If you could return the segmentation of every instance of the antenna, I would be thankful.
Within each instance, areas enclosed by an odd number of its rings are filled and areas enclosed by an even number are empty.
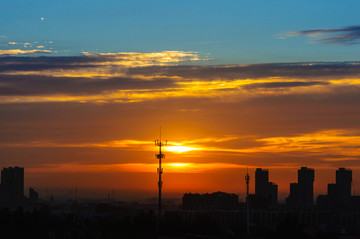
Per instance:
[[[245,178],[247,190],[246,195],[246,211],[247,227],[247,235],[251,234],[250,233],[249,226],[250,222],[249,215],[249,185],[250,177],[248,173],[248,167],[247,170]]]
[[[163,184],[161,177],[163,172],[163,169],[161,165],[162,163],[162,159],[166,158],[165,157],[165,156],[162,152],[162,146],[168,145],[167,144],[167,139],[165,143],[165,145],[161,140],[161,126],[160,128],[160,140],[155,140],[155,145],[159,147],[159,153],[155,155],[159,161],[159,166],[157,170],[158,175],[159,173],[158,190],[159,188],[158,197],[158,232],[160,231],[161,215],[162,206],[161,201],[162,184]]]

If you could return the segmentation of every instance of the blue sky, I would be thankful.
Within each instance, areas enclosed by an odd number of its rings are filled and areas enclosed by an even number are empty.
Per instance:
[[[291,32],[318,29],[338,29],[359,25],[358,12],[360,5],[358,1],[262,1],[215,1],[211,0],[181,1],[161,1],[135,0],[115,1],[111,0],[101,1],[24,1],[3,0],[0,12],[0,49],[17,49],[22,45],[9,45],[8,42],[35,43],[32,47],[40,45],[58,55],[78,55],[82,52],[100,53],[105,52],[148,52],[171,51],[195,51],[204,56],[215,59],[211,64],[238,64],[280,62],[325,61],[358,61],[358,45],[325,44],[312,42],[313,38],[304,35],[286,36],[281,40],[277,34],[285,34]]]

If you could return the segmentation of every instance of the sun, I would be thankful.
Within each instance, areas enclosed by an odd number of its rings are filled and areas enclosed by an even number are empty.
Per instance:
[[[165,147],[164,147],[166,151],[178,153],[188,152],[189,151],[198,150],[197,148],[185,146],[167,146]]]
[[[171,172],[175,172],[179,173],[179,172],[183,173],[184,172],[189,172],[187,171],[191,170],[192,164],[190,163],[175,162],[173,163],[166,163],[165,165],[167,169],[167,171]]]
[[[168,163],[169,166],[177,168],[187,167],[191,164],[189,163]]]

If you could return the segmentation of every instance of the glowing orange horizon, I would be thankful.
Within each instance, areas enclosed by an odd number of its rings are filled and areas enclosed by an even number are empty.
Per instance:
[[[260,138],[255,136],[249,136],[248,139],[259,144],[258,146],[244,146],[237,148],[230,148],[223,145],[218,145],[218,143],[225,143],[229,141],[235,142],[242,138],[238,136],[229,136],[206,138],[190,140],[184,140],[172,142],[162,148],[167,152],[185,155],[190,152],[192,155],[207,152],[232,153],[242,155],[256,153],[279,153],[300,152],[322,155],[325,161],[333,161],[352,160],[360,154],[360,148],[356,147],[360,144],[360,136],[355,132],[337,129],[339,130],[329,130],[319,131],[298,135],[292,136]],[[147,140],[141,140],[125,139],[123,140],[118,140],[102,142],[86,143],[75,143],[71,144],[42,141],[34,141],[23,143],[10,143],[0,145],[4,147],[46,148],[79,148],[83,147],[96,148],[119,148],[130,151],[156,151],[153,145],[153,141]],[[329,155],[343,155],[343,157],[332,157]]]

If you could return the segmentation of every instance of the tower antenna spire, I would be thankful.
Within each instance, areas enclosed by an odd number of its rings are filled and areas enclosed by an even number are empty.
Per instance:
[[[250,177],[248,173],[248,169],[247,167],[246,177],[245,175],[246,187],[246,211],[247,231],[247,235],[251,234],[250,233],[249,226],[250,226],[249,209],[249,185]]]
[[[155,146],[158,146],[159,150],[159,153],[155,155],[159,161],[159,165],[157,170],[158,176],[159,174],[158,189],[158,233],[160,230],[161,218],[162,204],[162,200],[161,202],[162,196],[162,183],[163,185],[162,178],[163,169],[162,166],[162,159],[166,158],[165,157],[165,156],[162,152],[162,146],[166,146],[167,144],[167,139],[165,143],[164,144],[161,140],[161,125],[160,128],[160,141],[159,139],[155,140]]]

